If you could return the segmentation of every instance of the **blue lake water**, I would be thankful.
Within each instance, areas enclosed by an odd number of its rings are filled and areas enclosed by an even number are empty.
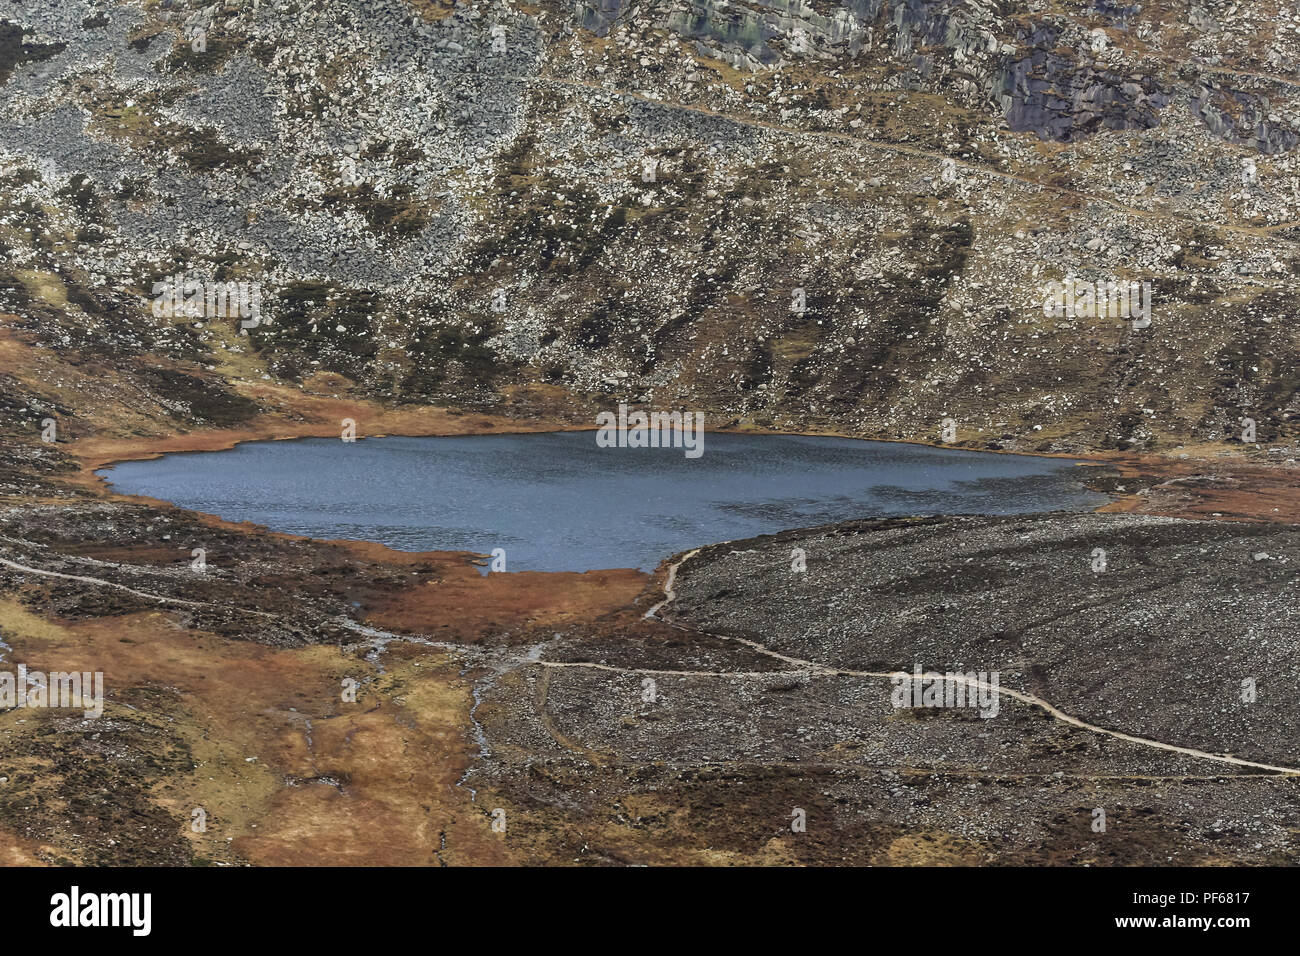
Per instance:
[[[276,531],[323,538],[364,539],[406,551],[506,549],[507,570],[579,571],[631,567],[651,569],[667,556],[700,545],[849,519],[894,515],[975,513],[998,514],[1093,509],[1108,500],[1080,484],[1084,471],[1070,461],[824,437],[706,434],[701,458],[687,458],[681,448],[599,448],[593,431],[518,435],[371,438],[348,444],[336,439],[254,442],[223,451],[170,454],[156,460],[125,462],[100,471],[118,492],[151,496],[231,520],[256,522]]]

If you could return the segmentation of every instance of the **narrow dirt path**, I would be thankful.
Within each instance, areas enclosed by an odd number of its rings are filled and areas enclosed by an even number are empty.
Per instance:
[[[122,584],[95,577],[69,574],[31,567],[0,557],[0,564],[13,570],[25,573],[74,581],[118,589],[147,600],[193,607],[206,607],[224,610],[234,610],[244,613],[268,617],[280,617],[273,613],[229,606],[208,602],[194,601],[143,592]]]
[[[1300,768],[1273,765],[1171,744],[1097,726],[1064,712],[1049,702],[1035,695],[956,674],[945,678],[976,689],[984,688],[1042,709],[1058,720],[1074,727],[1146,747],[1237,766],[1262,770],[1281,775],[1300,775]],[[755,641],[706,631],[665,620],[658,613],[677,597],[674,587],[678,570],[702,549],[694,549],[669,566],[664,585],[664,597],[644,615],[684,632],[702,634],[722,640],[741,644],[756,652],[789,665],[792,670],[812,676],[845,676],[880,679],[913,676],[904,671],[877,672],[835,667],[784,654]],[[0,557],[0,564],[20,572],[115,588],[148,600],[194,607],[209,607],[271,617],[279,616],[272,613],[155,595],[99,578],[38,569]],[[774,677],[778,672],[743,672],[660,670],[618,667],[584,662],[560,662],[520,657],[514,663],[521,665],[533,664],[546,668],[586,668],[625,673],[650,673],[668,675],[720,677]],[[356,625],[353,630],[390,639],[407,640],[407,636],[378,632],[363,625]],[[410,637],[419,643],[434,643],[418,637]],[[464,651],[471,651],[458,645],[445,646]]]
[[[945,678],[976,689],[984,688],[1042,709],[1059,721],[1078,728],[1138,745],[1236,766],[1247,767],[1284,775],[1300,775],[1300,768],[1273,765],[1176,745],[1101,727],[1065,713],[1049,702],[1035,695],[956,674],[950,676],[945,674]],[[756,641],[699,630],[659,618],[657,612],[677,597],[671,587],[681,566],[700,552],[696,548],[671,565],[665,583],[665,598],[652,608],[656,619],[675,628],[741,644],[759,653],[815,675],[824,676],[850,676],[870,678],[912,677],[905,671],[876,672],[834,667],[780,653]]]
[[[680,559],[669,567],[663,588],[664,595],[663,599],[650,608],[644,615],[644,619],[658,619],[658,611],[676,598],[674,587],[677,571],[687,561],[696,556],[701,549],[697,548],[687,553]]]

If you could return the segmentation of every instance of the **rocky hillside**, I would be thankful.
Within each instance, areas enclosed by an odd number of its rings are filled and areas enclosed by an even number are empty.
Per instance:
[[[539,0],[460,4],[422,0],[0,0],[0,658],[44,672],[99,671],[108,689],[101,718],[0,706],[0,864],[1002,863],[1137,864],[1295,863],[1297,668],[1288,588],[1300,550],[1300,434],[1295,290],[1300,269],[1300,13],[1276,0]],[[702,410],[710,426],[810,431],[1107,457],[1086,475],[1121,514],[867,520],[697,548],[659,571],[482,574],[469,553],[398,553],[367,542],[310,542],[107,491],[93,469],[126,457],[311,435],[461,434],[587,426],[618,401]],[[893,670],[916,666],[1001,673],[1000,718],[892,705]]]
[[[544,409],[581,421],[619,399],[704,409],[715,421],[933,441],[952,417],[958,443],[1032,450],[1167,449],[1237,441],[1243,416],[1255,419],[1260,443],[1287,444],[1297,436],[1295,295],[1300,263],[1300,111],[1297,107],[1300,17],[1281,1],[716,0],[447,3],[436,0],[245,0],[204,4],[175,0],[0,0],[0,404],[7,436],[33,442],[50,414],[72,433],[149,433],[246,421],[260,410],[249,383],[273,383],[394,404],[442,404],[522,416]],[[1087,308],[1048,315],[1043,290],[1065,280],[1151,283],[1148,320]],[[260,311],[158,309],[159,288],[180,281],[249,284]]]

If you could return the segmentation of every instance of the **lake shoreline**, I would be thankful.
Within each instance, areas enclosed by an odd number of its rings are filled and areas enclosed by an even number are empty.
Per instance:
[[[115,492],[97,471],[122,462],[148,460],[172,453],[225,450],[247,442],[339,437],[343,418],[355,421],[359,440],[383,437],[448,437],[597,431],[596,421],[575,422],[570,415],[522,417],[439,406],[384,408],[363,400],[315,395],[282,386],[253,385],[243,391],[263,401],[279,403],[280,412],[260,415],[243,425],[155,437],[88,437],[71,441],[67,450],[78,462],[79,470],[73,481],[102,498],[161,507],[178,507],[167,501]],[[1094,450],[1079,453],[977,448],[968,444],[865,436],[834,429],[779,430],[750,424],[729,424],[704,430],[721,434],[826,437],[1035,458],[1071,460],[1097,472],[1084,478],[1084,487],[1108,495],[1112,500],[1094,509],[1100,513],[1145,513],[1219,520],[1258,520],[1300,523],[1300,487],[1292,491],[1286,478],[1289,470],[1277,464],[1248,462],[1233,446],[1205,446],[1203,456],[1179,458],[1172,452],[1134,454],[1128,451]],[[1214,490],[1187,480],[1204,472],[1226,472],[1231,494],[1215,494]],[[1160,494],[1155,502],[1149,500],[1148,489],[1168,486],[1177,485],[1178,495]],[[236,528],[246,524],[204,514],[214,525]],[[466,556],[480,562],[486,555],[475,552],[436,552]],[[1262,490],[1268,507],[1254,498]]]
[[[1090,511],[1111,501],[1107,495],[1085,488],[1073,460],[994,454],[969,449],[911,446],[840,437],[713,432],[702,459],[675,445],[616,452],[585,431],[426,437],[389,436],[349,442],[332,437],[246,443],[222,452],[169,453],[160,459],[120,463],[99,472],[119,494],[138,495],[288,533],[331,539],[359,538],[407,551],[492,552],[493,570],[584,571],[630,566],[649,572],[673,554],[705,544],[860,518],[923,514],[1021,514],[1054,511]]]
[[[228,863],[337,863],[336,845],[355,831],[358,814],[394,845],[411,847],[401,862],[426,863],[435,849],[457,861],[511,862],[516,852],[480,824],[483,805],[523,806],[534,793],[587,792],[603,815],[633,787],[649,788],[671,809],[720,802],[750,778],[773,807],[803,806],[808,780],[773,762],[719,776],[673,769],[674,760],[710,769],[727,756],[741,718],[807,726],[804,694],[782,665],[740,642],[696,630],[690,616],[714,567],[695,558],[679,571],[668,621],[644,620],[644,612],[661,600],[671,558],[649,574],[638,571],[478,573],[475,553],[405,553],[359,540],[330,541],[271,532],[111,491],[93,468],[178,451],[216,450],[247,441],[339,436],[335,416],[356,418],[361,435],[468,435],[590,430],[568,418],[516,418],[435,410],[386,416],[353,402],[314,404],[298,421],[271,413],[234,428],[204,429],[173,437],[76,437],[58,447],[82,466],[59,477],[77,492],[69,498],[42,497],[49,510],[15,509],[0,529],[22,544],[14,559],[54,572],[102,575],[137,589],[206,603],[202,613],[122,597],[119,591],[64,580],[48,613],[59,631],[14,606],[6,619],[14,654],[49,668],[90,651],[121,687],[175,687],[181,707],[165,730],[198,741],[229,740],[228,753],[208,752],[202,774],[176,776],[182,806],[232,806],[206,857]],[[1111,452],[1077,455],[1006,452],[1029,457],[1091,459],[1087,482],[1124,488],[1102,511],[1148,512],[1221,521],[1300,520],[1300,492],[1286,488],[1292,469],[1213,456],[1225,449],[1212,446],[1193,458]],[[736,672],[730,680],[747,687],[771,669],[770,688],[738,710],[710,699],[692,750],[638,750],[640,678],[647,674]],[[806,540],[865,541],[869,522],[776,535],[755,547],[808,547]],[[868,578],[870,549],[859,564],[828,565],[808,582],[833,591]],[[939,584],[907,591],[937,628],[950,599]],[[192,547],[210,533],[221,542],[207,554],[219,574],[195,576],[187,568]],[[878,789],[864,776],[848,793],[853,802],[885,806],[897,782]],[[535,828],[521,812],[515,834],[571,832],[567,817],[543,818]],[[342,675],[363,680],[363,708],[336,704]],[[788,580],[771,565],[760,580],[742,566],[736,582],[761,588]],[[1060,806],[1022,788],[1017,804],[1048,815]],[[1046,548],[1086,557],[1097,541],[1077,537]],[[925,523],[951,528],[955,547],[977,546],[961,520]],[[1273,541],[1237,547],[1222,566],[1239,567],[1241,554],[1279,550]],[[745,599],[717,598],[717,615],[753,614]],[[1191,524],[1170,534],[1190,542],[1225,528]],[[442,821],[423,844],[411,822],[424,820],[432,808]],[[952,722],[962,745],[978,755],[982,743],[964,722]],[[1007,620],[1032,625],[1034,607],[1009,601]],[[688,705],[688,683],[714,677],[660,677]],[[313,736],[304,738],[303,689],[315,698]],[[989,563],[1019,560],[1021,543],[1008,539]],[[923,795],[946,808],[943,768]],[[123,850],[129,863],[154,860],[150,843]],[[141,719],[114,696],[107,705],[118,722]],[[1081,524],[1080,515],[1043,516],[1052,530]],[[1158,660],[1172,665],[1185,645],[1180,632]],[[645,778],[603,775],[636,759]],[[584,714],[614,715],[595,733],[585,732]],[[346,787],[316,783],[320,764]],[[864,622],[883,618],[874,607],[854,606]],[[825,758],[815,747],[798,755],[813,767]],[[244,675],[239,697],[228,693],[231,672]],[[504,758],[512,752],[527,756],[525,772]],[[1034,752],[1050,754],[1056,737],[1045,736]],[[912,657],[886,656],[885,667],[906,666]],[[370,637],[353,626],[382,629],[393,637]],[[24,585],[39,600],[46,578]],[[737,427],[721,432],[792,434]],[[364,734],[365,748],[350,747],[353,733]],[[393,767],[378,774],[374,754]],[[276,616],[251,618],[244,607]],[[727,557],[726,545],[705,551]],[[1248,563],[1262,574],[1269,562]]]

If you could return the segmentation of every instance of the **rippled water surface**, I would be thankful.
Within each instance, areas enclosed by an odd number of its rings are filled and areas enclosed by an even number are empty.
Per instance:
[[[1097,507],[1106,497],[1081,487],[1082,471],[1069,461],[833,438],[707,434],[702,457],[687,459],[681,449],[598,448],[593,431],[543,434],[369,439],[351,443],[328,439],[246,443],[225,451],[171,454],[151,461],[124,462],[101,472],[120,493],[148,495],[232,520],[257,522],[272,530],[318,537],[374,540],[400,550],[506,550],[507,570],[582,570],[623,567],[654,568],[664,557],[699,545],[854,518],[902,514],[1013,513]]]

